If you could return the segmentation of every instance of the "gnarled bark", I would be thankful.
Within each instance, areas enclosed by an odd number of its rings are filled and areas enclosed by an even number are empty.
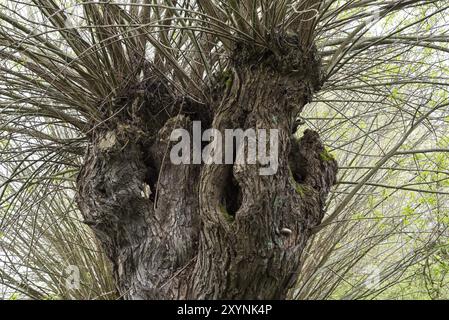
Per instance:
[[[170,132],[177,128],[190,129],[195,116],[180,107],[178,115],[168,116],[158,131],[144,123],[151,119],[140,111],[131,112],[132,117],[140,120],[124,126],[122,118],[109,128],[100,128],[94,131],[84,164],[78,180],[79,189],[78,202],[86,221],[93,229],[113,264],[119,292],[126,298],[141,299],[282,299],[296,281],[302,252],[314,226],[320,223],[327,194],[335,182],[337,164],[326,152],[317,133],[306,129],[303,137],[297,141],[291,134],[295,117],[309,100],[313,91],[319,88],[320,78],[319,61],[314,51],[296,47],[284,50],[285,46],[280,45],[276,53],[241,47],[231,61],[232,68],[217,86],[209,104],[212,119],[203,121],[203,130],[212,127],[222,132],[226,129],[279,129],[279,144],[278,171],[273,175],[260,175],[261,164],[205,165],[174,165],[169,161]],[[189,108],[205,108],[189,104]],[[242,157],[243,147],[236,154]]]

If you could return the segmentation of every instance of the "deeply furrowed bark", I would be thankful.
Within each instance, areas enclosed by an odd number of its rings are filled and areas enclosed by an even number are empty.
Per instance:
[[[79,190],[78,201],[86,221],[93,229],[112,262],[118,290],[125,298],[136,299],[283,299],[296,280],[302,252],[314,226],[320,223],[327,194],[335,182],[337,163],[327,154],[316,132],[306,130],[299,142],[291,136],[293,121],[320,83],[319,65],[314,52],[302,50],[281,53],[282,60],[268,53],[239,48],[232,60],[232,68],[211,103],[212,123],[203,122],[203,130],[212,127],[222,132],[226,129],[279,129],[278,171],[273,175],[259,175],[260,164],[208,165],[174,165],[169,160],[170,134],[176,128],[191,129],[192,115],[180,109],[179,115],[163,119],[164,124],[157,132],[143,125],[148,118],[142,117],[132,125],[117,124],[109,129],[96,130],[92,137],[83,168],[78,179]],[[243,155],[243,148],[237,151],[237,158]]]

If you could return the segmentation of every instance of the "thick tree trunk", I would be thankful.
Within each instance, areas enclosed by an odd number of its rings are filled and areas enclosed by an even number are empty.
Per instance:
[[[307,130],[299,141],[292,137],[293,120],[319,86],[320,80],[319,62],[314,51],[299,48],[275,53],[241,47],[230,62],[233,68],[217,82],[206,109],[186,99],[170,101],[169,95],[157,94],[129,99],[129,112],[117,118],[108,128],[97,127],[90,138],[91,142],[78,181],[78,202],[86,221],[93,229],[112,262],[118,290],[125,298],[136,299],[283,299],[296,280],[302,252],[314,226],[320,223],[327,194],[335,181],[337,164],[326,152],[316,132]],[[205,165],[174,165],[169,161],[170,135],[175,128],[184,128],[191,131],[191,121],[202,118],[203,130],[212,127],[222,132],[226,129],[279,129],[278,171],[273,175],[259,175],[261,164]],[[179,106],[179,112],[173,116],[160,112],[169,105]],[[235,153],[237,158],[243,156],[243,147]],[[147,90],[154,90],[154,82]]]

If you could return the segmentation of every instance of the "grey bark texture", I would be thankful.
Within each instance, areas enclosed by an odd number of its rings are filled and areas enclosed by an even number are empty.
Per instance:
[[[324,215],[323,207],[330,189],[336,180],[337,163],[326,151],[317,133],[307,129],[301,139],[293,138],[292,131],[295,120],[321,83],[320,61],[315,50],[288,46],[277,40],[278,47],[272,51],[237,46],[234,56],[229,58],[229,69],[216,77],[217,81],[210,85],[210,99],[203,104],[195,102],[154,78],[137,90],[129,88],[128,98],[117,102],[118,115],[106,125],[96,127],[91,136],[83,167],[78,178],[78,202],[86,223],[90,225],[111,261],[119,293],[126,299],[283,299],[298,277],[301,255],[314,227],[320,223]],[[175,165],[170,162],[170,133],[177,128],[192,129],[192,120],[201,120],[203,129],[214,128],[219,130],[256,128],[279,130],[279,167],[276,174],[262,177],[259,172],[260,165]],[[293,39],[281,39],[287,43]]]

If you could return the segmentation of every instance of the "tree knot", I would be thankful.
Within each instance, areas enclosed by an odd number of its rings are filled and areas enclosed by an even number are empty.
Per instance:
[[[336,178],[338,170],[338,165],[336,160],[324,146],[317,132],[307,129],[304,133],[303,137],[299,140],[293,139],[289,158],[289,165],[293,176],[296,182],[299,183],[308,185],[320,192],[323,204],[331,188],[336,182]]]
[[[289,33],[282,33],[278,32],[268,37],[266,46],[250,44],[243,42],[237,42],[231,56],[231,60],[236,69],[249,68],[255,70],[268,70],[273,74],[281,76],[281,79],[286,79],[291,82],[299,82],[306,83],[312,93],[318,91],[321,87],[324,77],[321,66],[321,58],[315,45],[305,47],[301,45],[297,34]]]

